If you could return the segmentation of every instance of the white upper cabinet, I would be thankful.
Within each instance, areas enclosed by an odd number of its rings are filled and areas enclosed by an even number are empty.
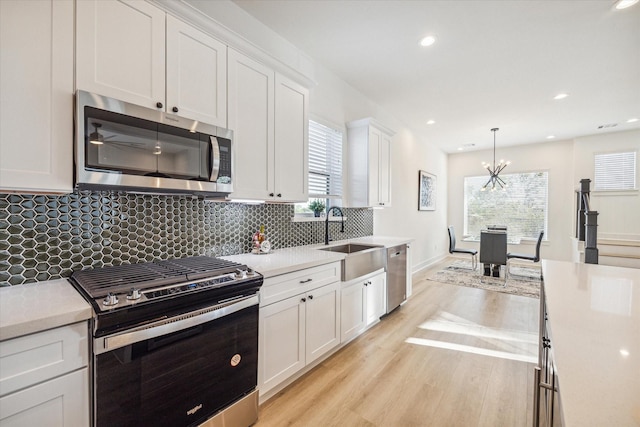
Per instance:
[[[72,191],[73,109],[73,43],[74,29],[72,0],[0,0],[0,191],[14,191],[24,193],[67,193]]]
[[[157,108],[158,103],[165,103],[165,12],[143,0],[122,1],[82,0],[77,2],[76,19],[77,26],[76,49],[76,70],[77,88],[150,108]]]
[[[374,120],[369,118],[347,123],[348,143],[348,156],[349,172],[348,176],[349,202],[348,207],[391,207],[391,137],[395,133]]]
[[[274,172],[273,168],[274,148],[274,84],[275,74],[273,70],[229,48],[228,55],[228,126],[234,133],[235,154],[234,189],[233,198],[254,199],[265,200],[274,197]]]
[[[275,106],[275,183],[276,199],[284,201],[307,201],[308,195],[308,90],[300,85],[276,73]]]
[[[234,131],[235,154],[236,152],[234,193],[229,196],[233,199],[250,199],[283,202],[307,201],[308,195],[307,171],[308,167],[308,90],[284,77],[258,62],[230,48],[228,52],[228,118],[229,128]]]
[[[76,73],[77,88],[150,108],[157,109],[222,127],[227,127],[226,108],[226,45],[191,26],[170,16],[160,9],[143,0],[83,0],[77,2]]]
[[[167,16],[166,55],[166,72],[167,82],[166,95],[167,111],[207,123],[223,127],[227,127],[227,46],[215,39],[187,24],[171,16]]]

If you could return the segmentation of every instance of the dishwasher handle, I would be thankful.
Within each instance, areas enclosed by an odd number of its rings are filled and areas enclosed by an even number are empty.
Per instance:
[[[388,249],[387,254],[388,258],[393,258],[406,254],[406,246],[400,246],[402,247],[398,247],[390,248]]]

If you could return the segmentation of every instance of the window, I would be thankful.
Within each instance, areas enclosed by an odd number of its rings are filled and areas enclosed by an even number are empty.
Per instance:
[[[312,120],[309,120],[309,162],[308,183],[310,200],[317,199],[324,199],[325,205],[330,206],[330,199],[342,199],[342,171],[343,133],[340,131]],[[296,214],[310,212],[306,203],[296,204]]]
[[[499,175],[507,184],[506,190],[486,191],[481,191],[489,176],[466,177],[464,181],[464,211],[465,219],[464,234],[475,240],[479,240],[481,230],[486,229],[488,225],[506,225],[509,242],[516,243],[525,238],[537,239],[540,231],[544,230],[547,237],[548,193],[548,172],[539,172],[509,174]]]
[[[596,154],[595,159],[594,178],[595,176],[594,190],[599,191],[632,190],[636,189],[636,152],[620,152],[616,153]]]

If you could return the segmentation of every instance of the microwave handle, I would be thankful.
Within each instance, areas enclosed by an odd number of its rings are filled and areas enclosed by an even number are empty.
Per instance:
[[[216,182],[218,178],[220,165],[220,154],[219,143],[216,137],[210,135],[210,144],[211,148],[210,155],[210,172],[209,181]]]

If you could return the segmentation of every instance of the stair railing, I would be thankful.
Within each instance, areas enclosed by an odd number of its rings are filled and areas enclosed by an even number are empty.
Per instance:
[[[576,230],[576,237],[581,241],[585,241],[585,263],[598,264],[597,231],[597,222],[598,212],[590,209],[590,179],[582,179],[580,182],[580,189],[577,193],[577,207]]]

